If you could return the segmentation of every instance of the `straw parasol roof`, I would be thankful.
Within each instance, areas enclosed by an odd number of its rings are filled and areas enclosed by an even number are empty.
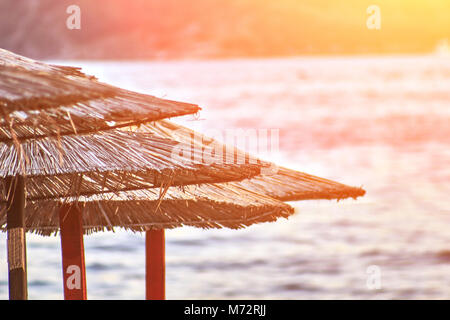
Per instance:
[[[25,110],[40,110],[66,104],[75,103],[80,101],[114,96],[114,87],[105,85],[94,80],[79,74],[71,76],[67,76],[54,72],[30,70],[20,67],[9,65],[0,65],[0,102],[6,111]]]
[[[194,105],[166,100],[131,92],[125,92],[112,97],[82,101],[49,109],[25,111],[15,111],[5,115],[0,113],[0,142],[6,142],[15,138],[21,141],[36,138],[93,133],[99,131],[141,124],[164,118],[178,116],[197,112],[199,108]]]
[[[20,144],[20,149],[14,144],[0,143],[0,177],[4,178],[21,175],[26,177],[27,198],[31,200],[78,195],[89,195],[99,193],[203,183],[210,183],[240,180],[259,174],[261,165],[252,160],[241,164],[235,163],[233,153],[225,154],[225,159],[221,162],[206,164],[202,160],[203,150],[198,147],[184,146],[176,141],[159,137],[148,133],[113,130],[115,131],[83,136],[66,136],[59,139],[49,138],[28,140]],[[189,148],[190,154],[177,152]],[[2,194],[0,201],[6,201],[6,194]],[[0,184],[5,183],[5,179],[1,179]]]
[[[58,213],[61,206],[68,203],[79,207],[83,213],[83,224],[85,233],[109,230],[119,227],[134,231],[145,231],[151,229],[167,229],[184,226],[192,226],[202,228],[227,228],[238,229],[257,223],[274,221],[280,217],[287,217],[294,213],[294,209],[283,202],[226,183],[224,184],[204,184],[200,186],[188,186],[181,188],[172,187],[162,196],[160,190],[151,189],[94,195],[89,197],[65,198],[27,201],[25,223],[27,231],[47,236],[57,232],[60,226]],[[0,202],[0,225],[4,225],[6,221],[5,209],[6,203]]]
[[[272,167],[276,168],[275,172],[257,176],[238,182],[232,182],[233,185],[247,189],[283,201],[297,201],[302,200],[325,199],[330,200],[335,199],[340,200],[348,198],[356,198],[365,194],[365,190],[359,187],[354,187],[305,173],[277,166],[274,164],[258,160],[262,164],[267,167]],[[151,133],[163,138],[168,138],[176,140],[186,144],[195,145],[199,146],[206,142],[210,144],[217,143],[213,139],[206,137],[187,128],[166,120],[161,120],[139,127],[138,131]]]
[[[105,129],[137,124],[165,118],[195,113],[201,109],[196,105],[168,100],[159,98],[118,88],[98,81],[95,77],[86,75],[78,68],[50,65],[20,56],[0,48],[0,141],[5,141],[17,138],[21,140],[45,136],[58,136],[70,134],[90,133]]]
[[[256,176],[250,179],[246,179],[242,181],[231,183],[282,201],[317,200],[322,199],[331,200],[335,199],[340,200],[348,198],[356,198],[365,195],[365,190],[359,187],[353,187],[330,180],[282,167],[278,167],[277,172],[273,174],[261,175]]]

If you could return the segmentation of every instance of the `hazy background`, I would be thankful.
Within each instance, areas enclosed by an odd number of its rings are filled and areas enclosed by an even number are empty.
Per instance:
[[[37,58],[102,58],[115,59],[232,57],[253,56],[277,56],[307,54],[421,53],[432,51],[439,41],[450,37],[450,0],[305,0],[188,0],[80,0],[0,0],[0,47]],[[80,5],[82,22],[81,30],[70,30],[66,28],[66,7],[72,4]],[[380,6],[382,18],[381,30],[370,30],[366,27],[367,7],[374,4]]]
[[[280,129],[279,151],[268,159],[289,167],[351,185],[364,187],[368,194],[358,200],[293,202],[298,212],[288,219],[236,231],[181,228],[166,232],[167,299],[237,299],[241,298],[306,299],[450,299],[450,125],[450,50],[444,44],[436,54],[436,45],[450,38],[450,0],[315,1],[273,0],[178,0],[92,0],[86,1],[0,0],[0,47],[35,58],[76,66],[106,82],[133,90],[171,99],[196,103],[202,107],[201,115],[174,119],[198,131],[238,129]],[[142,235],[119,231],[85,236],[88,295],[89,299],[143,299],[145,280],[145,243]],[[60,238],[27,235],[29,295],[31,299],[63,299]],[[0,299],[8,299],[6,235],[0,232]],[[68,30],[66,7],[72,4],[81,6],[81,30]],[[369,30],[366,25],[368,5],[378,5],[381,11],[381,30]],[[381,271],[381,289],[373,290],[367,287],[368,269],[376,265]]]

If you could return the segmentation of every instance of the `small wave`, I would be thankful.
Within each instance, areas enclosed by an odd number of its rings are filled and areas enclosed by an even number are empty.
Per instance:
[[[91,250],[107,251],[112,252],[132,252],[137,250],[138,249],[134,246],[125,244],[121,245],[120,244],[108,245],[103,245],[99,244],[101,245],[95,245],[88,248]]]
[[[286,283],[288,284],[284,284],[277,287],[278,290],[285,291],[298,291],[317,292],[322,290],[322,289],[318,287],[305,284],[293,283]]]
[[[140,273],[126,273],[123,277],[124,280],[138,280],[140,281],[145,279],[145,275]]]
[[[243,262],[238,261],[228,262],[207,262],[203,261],[198,263],[195,263],[188,265],[192,268],[198,271],[213,270],[220,270],[224,271],[229,270],[247,270],[253,267],[263,266],[267,264],[267,261],[260,259],[254,259],[254,260]],[[185,264],[181,266],[186,266]]]
[[[181,246],[188,246],[192,247],[205,246],[205,241],[203,240],[170,240],[170,242],[168,242],[172,245]]]
[[[126,267],[125,265],[121,264],[109,264],[101,263],[95,262],[97,263],[93,263],[86,266],[88,271],[89,270],[95,271],[114,270],[125,269]]]
[[[40,280],[35,280],[30,282],[27,284],[31,287],[35,287],[39,286],[39,287],[43,286],[47,286],[52,284],[50,283],[52,282]]]

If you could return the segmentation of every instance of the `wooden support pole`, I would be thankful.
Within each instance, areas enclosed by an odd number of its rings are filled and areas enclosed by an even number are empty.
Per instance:
[[[63,205],[60,209],[59,215],[61,238],[62,257],[64,290],[64,300],[86,300],[87,298],[85,262],[82,220],[82,212],[74,205]]]
[[[10,300],[24,300],[28,299],[27,286],[26,247],[25,226],[24,209],[25,211],[25,185],[23,176],[6,178],[6,191],[8,196],[7,201],[7,247],[8,251],[9,283],[9,296]]]
[[[146,300],[165,300],[165,236],[164,229],[160,230],[150,230],[146,232]]]

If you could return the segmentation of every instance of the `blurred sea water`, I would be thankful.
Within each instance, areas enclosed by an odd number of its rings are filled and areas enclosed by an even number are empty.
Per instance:
[[[450,299],[450,188],[450,58],[431,56],[401,57],[341,57],[160,62],[126,62],[64,61],[59,63],[82,66],[84,71],[116,85],[166,98],[200,104],[203,109],[199,115],[173,120],[199,131],[237,129],[279,129],[279,151],[270,155],[268,159],[289,167],[351,185],[363,186],[368,194],[357,200],[292,202],[298,212],[287,220],[253,226],[244,230],[202,230],[186,228],[166,231],[167,299],[329,299]],[[88,294],[89,299],[144,299],[144,236],[119,230],[85,237]],[[63,299],[60,242],[58,237],[44,238],[30,234],[27,238],[29,299]],[[7,299],[6,234],[0,234],[0,299]],[[367,287],[369,266],[378,266],[381,276],[381,289],[374,290]]]

